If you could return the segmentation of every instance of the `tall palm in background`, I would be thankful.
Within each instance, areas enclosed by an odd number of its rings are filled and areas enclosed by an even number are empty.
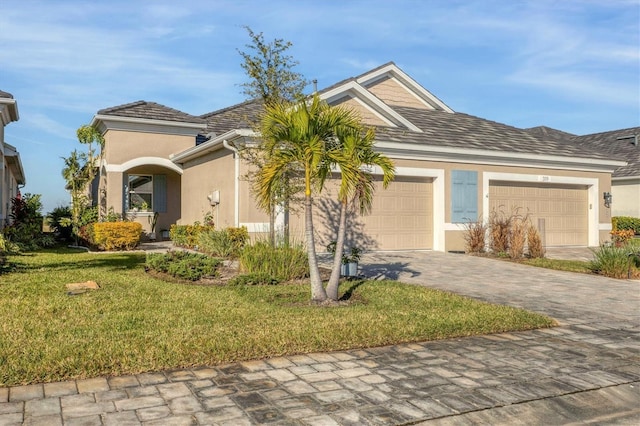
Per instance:
[[[293,172],[303,174],[305,223],[305,239],[309,262],[312,300],[319,302],[326,300],[327,296],[320,277],[315,244],[312,208],[313,194],[321,192],[332,165],[341,163],[347,171],[351,171],[351,167],[345,163],[345,158],[335,141],[337,133],[359,128],[359,119],[351,110],[340,107],[331,107],[316,95],[309,101],[302,101],[294,104],[283,102],[278,102],[267,105],[261,123],[261,134],[263,139],[265,160],[263,167],[258,171],[254,184],[254,191],[260,207],[267,210],[270,206],[273,191],[286,174]]]
[[[69,157],[63,157],[64,165],[62,171],[62,175],[66,182],[66,189],[70,191],[71,197],[71,210],[72,216],[71,220],[72,230],[77,246],[78,242],[80,215],[82,210],[87,202],[87,198],[85,194],[87,186],[90,182],[90,177],[88,173],[87,160],[86,154],[73,150]]]
[[[341,265],[344,246],[349,205],[351,202],[358,209],[360,214],[368,214],[371,210],[375,188],[374,174],[369,170],[374,167],[379,168],[382,174],[383,188],[387,188],[389,184],[395,177],[395,168],[391,159],[374,150],[375,132],[371,129],[365,130],[349,128],[350,129],[339,129],[337,133],[339,147],[342,156],[340,189],[338,194],[340,205],[339,227],[337,233],[336,246],[331,274],[326,290],[327,298],[333,300],[338,300],[338,291]]]

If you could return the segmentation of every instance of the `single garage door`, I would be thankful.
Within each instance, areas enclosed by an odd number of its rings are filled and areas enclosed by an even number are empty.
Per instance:
[[[588,246],[588,192],[586,186],[545,184],[513,182],[500,182],[492,181],[489,188],[489,205],[490,211],[502,211],[507,214],[511,213],[513,209],[519,208],[519,214],[523,215],[529,213],[532,223],[544,232],[543,241],[546,246]]]
[[[433,245],[433,178],[403,177],[397,177],[386,190],[382,189],[382,184],[380,180],[376,180],[376,189],[371,214],[360,218],[366,233],[376,244],[378,250],[404,250],[431,249]]]
[[[355,244],[367,250],[402,250],[431,249],[433,245],[433,178],[419,178],[398,176],[386,189],[382,188],[381,178],[376,178],[375,182],[376,188],[370,214],[363,216],[349,216],[346,237],[346,245]],[[337,231],[340,207],[337,201],[337,189],[340,182],[336,179],[327,183],[326,188],[322,195],[314,200],[314,226],[318,251],[324,251],[326,245],[334,238]],[[304,215],[301,205],[297,212],[290,216],[290,228],[295,235],[304,236]]]

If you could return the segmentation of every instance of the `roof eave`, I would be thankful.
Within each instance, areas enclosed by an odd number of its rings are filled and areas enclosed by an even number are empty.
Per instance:
[[[200,144],[189,148],[181,152],[170,155],[169,159],[176,164],[183,164],[188,161],[192,160],[214,151],[224,148],[224,141],[230,142],[241,139],[257,137],[257,135],[252,129],[234,129],[227,132]]]
[[[631,181],[636,180],[640,180],[640,173],[639,175],[633,176],[626,176],[616,177],[612,177],[612,181],[616,182]]]
[[[148,119],[131,117],[112,115],[97,114],[93,118],[90,124],[91,126],[95,126],[99,128],[101,123],[103,124],[108,121],[111,122],[118,122],[132,124],[150,125],[159,126],[169,126],[187,129],[201,130],[205,128],[207,124],[203,121],[198,123],[192,122],[186,122],[167,120]]]
[[[0,108],[1,117],[5,125],[19,120],[19,114],[16,100],[12,98],[0,98],[0,106],[5,106],[4,108]]]
[[[627,165],[625,161],[596,159],[522,153],[474,149],[467,149],[419,145],[407,147],[407,144],[380,141],[376,143],[376,148],[393,158],[422,159],[441,161],[448,161],[460,163],[508,165],[521,167],[560,168],[571,170],[593,171],[611,173],[619,167]]]
[[[10,153],[5,152],[5,156],[7,164],[12,171],[17,183],[20,185],[26,185],[26,179],[24,170],[19,153],[15,149]]]

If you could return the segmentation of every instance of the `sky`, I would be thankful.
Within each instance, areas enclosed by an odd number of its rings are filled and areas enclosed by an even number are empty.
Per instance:
[[[579,135],[640,126],[640,0],[253,0],[102,0],[0,0],[0,90],[11,93],[17,101],[20,119],[5,129],[5,141],[18,148],[28,182],[21,192],[42,195],[43,214],[70,202],[61,173],[64,158],[75,149],[86,149],[77,142],[76,129],[89,122],[100,109],[140,100],[153,101],[197,116],[244,101],[241,84],[248,81],[237,49],[245,51],[250,40],[244,26],[263,33],[266,42],[279,38],[294,43],[288,52],[300,64],[294,69],[310,80],[317,79],[319,89],[391,61],[454,110],[522,128],[544,125]]]

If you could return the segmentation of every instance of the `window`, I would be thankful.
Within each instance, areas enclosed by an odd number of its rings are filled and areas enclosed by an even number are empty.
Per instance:
[[[456,170],[451,171],[451,223],[466,223],[472,221],[476,221],[478,217],[478,191],[477,186],[478,172],[474,171]]]
[[[153,211],[161,213],[166,213],[167,209],[167,184],[166,175],[129,175],[124,178],[125,186],[124,209],[126,211],[135,209],[143,211]]]
[[[128,203],[130,209],[147,210],[153,210],[153,177],[149,175],[129,175],[128,180],[129,198]]]

